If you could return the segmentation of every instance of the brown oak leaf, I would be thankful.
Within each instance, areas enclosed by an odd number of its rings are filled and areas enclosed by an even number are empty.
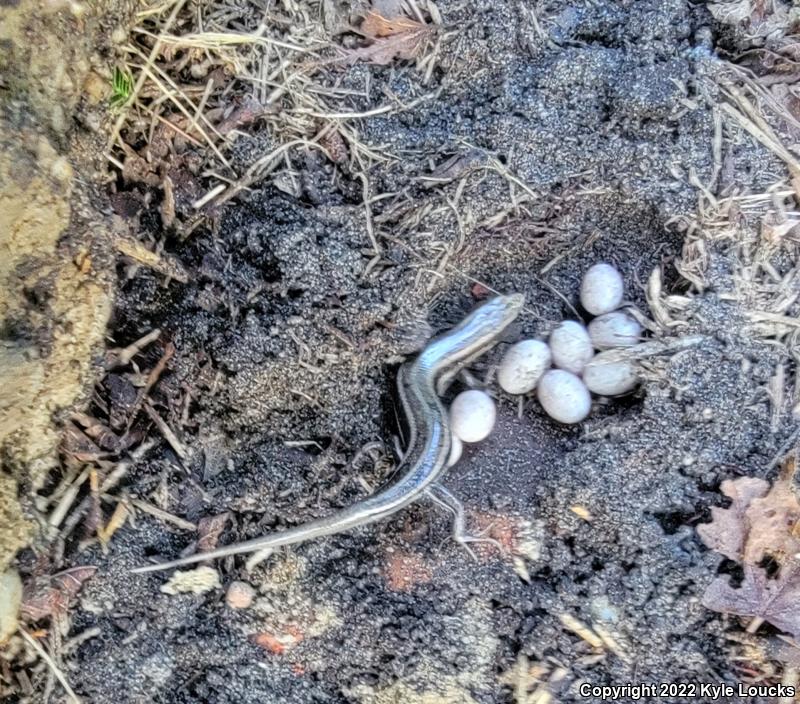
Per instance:
[[[796,565],[782,570],[777,579],[769,579],[765,570],[750,564],[744,564],[744,579],[739,589],[731,587],[726,577],[719,577],[710,584],[703,597],[702,602],[709,609],[724,613],[730,613],[750,617],[759,617],[776,627],[791,634],[796,639],[800,638],[800,610],[797,605],[800,600],[800,566]]]
[[[752,501],[765,495],[769,489],[769,483],[762,479],[751,477],[743,477],[733,480],[724,480],[721,485],[721,491],[733,501],[729,508],[711,507],[712,522],[697,526],[698,534],[705,545],[733,560],[740,562],[744,553],[745,539],[749,531],[745,514]]]
[[[426,28],[426,25],[408,17],[402,15],[389,18],[385,17],[377,12],[373,10],[367,13],[360,27],[362,33],[368,37],[375,38],[391,36],[404,33],[414,32],[421,29]]]
[[[427,33],[417,32],[400,34],[395,36],[376,39],[371,45],[351,50],[346,53],[345,62],[353,63],[359,60],[378,65],[389,65],[394,59],[411,60],[419,54]]]
[[[733,588],[726,577],[719,577],[710,584],[703,597],[703,603],[707,608],[721,612],[761,618],[796,638],[800,637],[800,610],[796,607],[800,596],[800,502],[794,487],[795,459],[791,456],[783,465],[780,476],[771,486],[762,480],[748,476],[722,483],[721,489],[733,502],[728,509],[712,508],[712,522],[698,527],[698,533],[705,544],[743,565],[744,579],[739,588]],[[776,572],[768,574],[762,566],[766,561]]]
[[[698,526],[698,534],[707,546],[731,559],[748,564],[758,564],[765,558],[771,558],[780,564],[786,559],[800,553],[800,501],[794,488],[795,461],[792,457],[784,463],[780,476],[771,486],[764,480],[752,477],[743,477],[722,482],[721,491],[733,501],[729,508],[712,507],[712,522]]]
[[[765,497],[752,499],[746,514],[751,529],[745,545],[744,562],[757,565],[764,557],[771,557],[780,563],[800,552],[800,540],[798,540],[798,525],[800,521],[800,503],[793,487],[793,479],[791,475],[777,479]]]
[[[433,30],[433,26],[418,21],[403,15],[388,18],[371,9],[367,14],[361,24],[360,31],[371,42],[366,46],[347,50],[343,60],[349,64],[360,60],[379,65],[387,65],[396,59],[409,60],[415,59],[421,51],[425,42]]]

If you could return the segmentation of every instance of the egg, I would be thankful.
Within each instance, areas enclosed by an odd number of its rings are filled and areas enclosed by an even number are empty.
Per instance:
[[[588,332],[594,347],[601,350],[624,347],[630,347],[639,343],[643,327],[631,316],[621,311],[616,311],[599,316],[589,323]]]
[[[586,311],[594,315],[601,315],[617,309],[622,303],[624,291],[624,286],[622,276],[616,268],[606,263],[599,263],[590,267],[585,274],[582,281],[580,291],[580,301]]]
[[[488,394],[479,390],[468,390],[458,394],[451,405],[450,412],[451,432],[460,440],[464,442],[478,442],[486,438],[491,432],[494,426],[496,418],[496,411],[494,402]]]
[[[554,365],[562,369],[579,375],[584,366],[592,357],[594,353],[593,346],[586,328],[576,321],[564,321],[553,330],[549,339],[549,344]]]
[[[638,380],[635,367],[631,361],[620,356],[618,351],[606,351],[598,354],[587,364],[583,371],[583,381],[590,391],[600,395],[609,396],[614,396],[630,392],[636,385]]]
[[[504,356],[499,366],[497,379],[500,386],[504,391],[513,394],[523,394],[532,390],[544,373],[550,366],[552,357],[550,349],[546,343],[538,340],[529,339],[518,342],[510,347]]]
[[[451,445],[450,452],[447,463],[447,467],[451,467],[459,461],[463,451],[463,442],[455,435],[451,435]]]
[[[543,408],[548,415],[561,423],[570,424],[578,423],[587,417],[591,408],[591,397],[588,389],[581,379],[573,373],[559,369],[547,371],[539,382],[537,389],[537,397]]]

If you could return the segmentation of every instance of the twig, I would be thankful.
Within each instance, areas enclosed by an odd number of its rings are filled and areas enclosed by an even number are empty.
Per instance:
[[[313,141],[305,139],[297,139],[282,145],[266,155],[260,158],[248,168],[246,173],[236,182],[217,200],[216,205],[221,205],[256,183],[275,168],[275,161],[294,146],[303,145],[316,148],[325,153],[325,149]]]
[[[170,513],[140,499],[132,498],[130,503],[140,510],[164,521],[172,524],[186,531],[197,531],[197,525]]]
[[[327,43],[321,43],[317,49],[310,48],[279,41],[268,37],[264,37],[254,33],[249,34],[229,32],[203,32],[179,36],[173,35],[167,35],[163,30],[158,36],[140,28],[135,28],[137,33],[152,37],[157,36],[159,41],[176,46],[205,49],[216,49],[226,46],[254,44],[267,46],[272,45],[276,46],[303,54],[309,54],[326,47]]]
[[[570,614],[565,612],[557,615],[558,619],[566,629],[573,632],[595,649],[603,649],[603,641],[594,631]]]
[[[165,95],[191,123],[193,119],[192,113],[176,98],[150,69],[147,65],[140,67],[142,72],[148,76]],[[232,172],[234,171],[232,167],[228,161],[205,130],[198,124],[196,128],[207,144],[224,165]],[[186,95],[181,93],[170,77],[155,65],[153,67],[162,75],[167,82],[173,84],[173,90],[181,94],[188,104],[196,111],[196,107]],[[213,131],[217,131],[205,117],[201,115],[202,119],[209,127]],[[139,50],[134,47],[134,51],[141,56],[143,56]]]
[[[382,251],[378,242],[375,236],[374,231],[371,206],[370,208],[369,187],[370,183],[368,178],[364,172],[356,174],[362,182],[362,198],[365,211],[365,220],[367,233],[373,248],[373,253],[378,256]]]
[[[213,188],[203,196],[192,203],[192,208],[196,210],[201,208],[226,190],[228,184],[222,183]]]
[[[175,349],[173,342],[169,342],[166,346],[163,354],[159,360],[153,368],[148,374],[144,385],[139,390],[135,401],[129,413],[128,417],[126,434],[130,429],[136,418],[147,396],[157,381],[166,366],[167,363],[174,353]]]
[[[102,496],[115,488],[133,465],[158,443],[155,439],[149,439],[130,453],[130,458],[119,462],[103,481],[99,488],[99,492]],[[90,506],[92,500],[92,496],[86,496],[65,522],[61,532],[61,538],[68,536],[78,524]]]
[[[146,401],[144,405],[144,409],[148,415],[158,428],[162,435],[182,461],[186,461],[188,454],[184,447],[172,430],[152,406],[150,402]]]
[[[136,82],[113,127],[105,150],[110,151],[117,139],[129,112],[130,106],[134,104],[143,86],[146,79],[146,74],[143,70],[139,75]],[[162,38],[172,25],[181,9],[185,3],[185,0],[178,0],[172,10],[169,16],[163,26],[161,34],[157,36],[149,55],[146,57],[145,66],[146,67],[154,64],[157,57],[161,50],[163,42]]]
[[[60,683],[67,694],[74,704],[81,704],[81,699],[77,696],[63,673],[52,658],[36,640],[21,626],[17,629],[24,639],[37,653],[47,665],[52,673]]]
[[[58,528],[66,516],[79,492],[82,485],[89,475],[89,467],[85,467],[81,473],[64,493],[56,507],[52,511],[48,520],[49,525],[54,528]]]
[[[146,266],[162,274],[183,283],[189,283],[189,274],[178,260],[168,256],[156,254],[135,240],[124,237],[117,237],[114,241],[114,245],[120,253],[130,258],[139,264]]]
[[[106,369],[110,369],[116,367],[126,366],[131,361],[134,356],[138,354],[147,346],[159,338],[161,332],[160,328],[156,328],[124,348],[113,351],[111,361],[106,365]]]

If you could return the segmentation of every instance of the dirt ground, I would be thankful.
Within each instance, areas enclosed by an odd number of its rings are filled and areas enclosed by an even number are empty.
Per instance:
[[[712,6],[676,0],[523,3],[443,0],[416,6],[431,34],[382,65],[367,60],[350,14],[328,2],[241,3],[226,9],[189,3],[169,30],[175,36],[198,32],[198,18],[293,45],[292,22],[305,21],[304,36],[328,40],[306,82],[275,97],[274,110],[238,120],[224,156],[235,174],[258,174],[239,193],[194,206],[222,178],[201,138],[166,144],[136,109],[121,126],[110,179],[94,193],[116,247],[116,297],[105,337],[110,351],[82,415],[63,420],[62,469],[38,495],[76,485],[66,531],[19,554],[16,565],[26,585],[62,570],[94,565],[96,572],[77,572],[72,606],[61,608],[59,585],[39,622],[61,633],[47,641],[78,698],[95,704],[155,702],[488,704],[602,701],[578,694],[580,684],[785,682],[799,661],[777,655],[779,631],[768,623],[748,634],[748,620],[712,612],[700,600],[719,573],[741,579],[741,569],[703,545],[695,530],[724,502],[719,483],[742,476],[772,478],[797,439],[795,357],[800,291],[793,229],[773,227],[774,212],[794,224],[791,160],[748,117],[730,86],[743,84],[730,61],[776,41],[772,22],[793,26],[777,8],[746,28]],[[451,538],[451,517],[425,499],[382,523],[282,550],[250,568],[244,556],[215,562],[219,583],[202,593],[166,593],[167,573],[131,575],[130,568],[192,552],[206,541],[227,544],[301,523],[357,501],[391,480],[405,432],[394,387],[397,366],[434,333],[454,325],[488,291],[525,293],[527,307],[502,344],[470,368],[498,400],[498,426],[487,441],[470,447],[443,482],[464,504],[469,528],[499,541],[504,549],[478,543],[474,558]],[[662,343],[662,352],[642,360],[642,383],[631,396],[596,400],[588,420],[567,428],[548,418],[534,398],[512,398],[493,383],[493,370],[509,341],[546,335],[560,321],[582,315],[577,294],[582,273],[597,260],[615,263],[626,280],[626,299],[646,322],[648,341]],[[70,701],[41,662],[9,701]],[[188,66],[216,53],[199,51],[172,76],[199,101],[208,76]],[[231,608],[225,593],[237,579],[252,586],[256,598],[249,608]],[[75,130],[87,130],[105,104],[76,106]],[[10,682],[33,661],[22,656],[4,667]],[[230,104],[241,107],[242,79],[230,79]],[[327,114],[301,101],[308,96],[327,96]],[[133,20],[152,32],[172,5],[164,13]],[[268,173],[255,168],[279,148]],[[35,525],[38,503],[23,500]],[[150,335],[122,361],[120,351]],[[677,697],[643,697],[637,701],[685,701]],[[178,48],[161,65],[181,63]],[[287,147],[291,133],[310,130]],[[465,387],[459,379],[445,400]]]

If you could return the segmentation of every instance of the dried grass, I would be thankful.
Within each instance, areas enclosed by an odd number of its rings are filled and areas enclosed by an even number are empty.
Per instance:
[[[794,143],[791,134],[797,121],[773,100],[766,82],[742,68],[731,65],[719,78],[724,101],[720,106],[720,119],[712,147],[715,158],[714,176],[710,185],[704,185],[695,178],[698,191],[698,207],[693,215],[668,222],[684,232],[683,254],[675,264],[679,272],[693,287],[685,296],[665,295],[660,287],[660,272],[654,272],[648,287],[648,300],[657,323],[665,330],[684,325],[693,295],[712,289],[724,300],[735,301],[749,323],[747,332],[785,350],[786,359],[795,362],[789,366],[780,365],[765,391],[773,406],[773,424],[777,426],[782,414],[789,412],[800,418],[800,378],[796,372],[800,360],[800,255],[800,162],[789,145]],[[752,137],[785,164],[786,176],[761,193],[747,192],[736,184],[734,175],[725,182],[721,162],[723,150]],[[715,251],[726,250],[734,264],[730,287],[713,278],[711,266]]]
[[[107,154],[109,161],[121,170],[133,147],[141,154],[143,145],[152,142],[156,124],[166,125],[195,147],[202,145],[204,195],[193,200],[194,209],[203,211],[225,203],[269,176],[277,183],[293,183],[296,159],[305,157],[309,150],[321,151],[325,156],[347,160],[350,171],[364,182],[365,208],[373,194],[368,177],[373,165],[397,158],[381,149],[366,145],[359,137],[358,119],[408,110],[437,96],[429,93],[406,105],[391,96],[385,105],[366,111],[353,110],[353,100],[369,96],[339,88],[335,74],[342,71],[341,50],[334,38],[335,31],[348,30],[369,37],[369,33],[358,31],[352,16],[330,16],[332,5],[320,4],[323,17],[313,16],[309,5],[289,0],[266,10],[254,3],[225,4],[218,2],[203,4],[179,0],[155,5],[139,13],[124,50],[126,70],[136,79],[130,95],[114,125]],[[382,29],[372,41],[404,37],[406,25],[421,36],[413,50],[400,58],[416,58],[422,80],[434,70],[435,56],[429,52],[422,54],[422,36],[428,37],[441,20],[432,0],[406,4],[407,19],[385,19],[373,13],[370,26],[380,21]],[[263,121],[275,147],[268,153],[237,169],[230,155],[239,130],[220,127],[244,98],[261,107],[257,118]],[[374,236],[371,243],[376,254],[380,251]],[[353,61],[360,57],[355,50],[350,50]],[[339,154],[331,154],[332,145],[339,147]]]

